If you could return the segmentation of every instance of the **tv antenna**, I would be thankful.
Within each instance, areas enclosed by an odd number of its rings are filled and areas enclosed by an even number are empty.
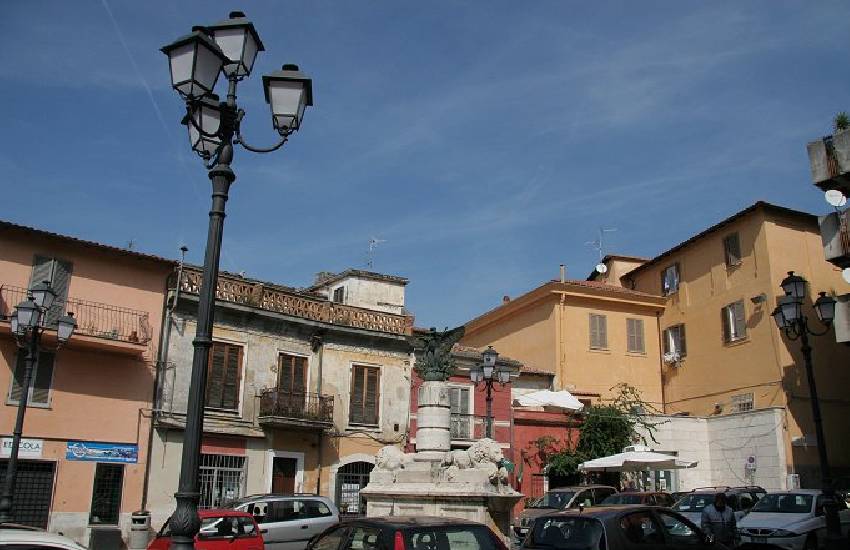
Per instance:
[[[598,251],[599,262],[595,268],[598,273],[603,274],[607,272],[607,266],[601,261],[604,257],[604,234],[617,231],[617,228],[607,228],[600,226],[598,232],[598,236],[595,240],[586,242],[586,244],[591,246]]]
[[[373,237],[369,239],[367,259],[366,265],[370,270],[373,269],[374,261],[374,254],[375,250],[379,244],[387,242],[386,240],[375,238],[377,237]]]

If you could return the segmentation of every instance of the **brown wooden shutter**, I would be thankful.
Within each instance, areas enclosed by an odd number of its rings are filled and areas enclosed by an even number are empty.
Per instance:
[[[352,423],[363,423],[363,410],[365,382],[365,368],[360,366],[352,366],[352,374],[349,421]]]
[[[207,379],[206,398],[206,406],[217,408],[221,407],[227,358],[226,356],[227,348],[226,344],[217,343],[213,343],[211,350],[211,354]]]
[[[293,362],[294,357],[287,354],[280,354],[279,359],[279,367],[278,388],[282,394],[289,394],[292,390],[292,379],[294,367]]]
[[[306,357],[296,356],[293,360],[293,381],[292,383],[293,391],[297,393],[304,393],[306,390],[306,373],[307,359]]]
[[[366,369],[366,388],[364,402],[364,414],[366,418],[366,423],[371,424],[378,424],[379,420],[379,401],[380,397],[379,378],[380,372],[378,368],[370,367]]]
[[[222,393],[221,408],[228,409],[238,409],[239,397],[238,393],[241,375],[241,347],[237,346],[227,346],[226,361],[226,366],[224,372],[224,377],[222,387]]]
[[[55,357],[54,353],[41,351],[38,356],[38,360],[34,374],[34,378],[32,386],[31,403],[34,404],[48,405],[53,376],[54,359]]]

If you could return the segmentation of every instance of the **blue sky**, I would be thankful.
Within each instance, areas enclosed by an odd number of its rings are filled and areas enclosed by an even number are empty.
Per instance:
[[[2,25],[4,59],[0,92],[4,115],[0,165],[4,182],[0,218],[98,241],[171,257],[186,243],[191,262],[202,263],[210,184],[180,125],[183,105],[170,89],[166,60],[158,48],[197,25],[221,20],[232,9],[243,9],[255,23],[266,47],[238,98],[248,113],[244,126],[249,141],[264,145],[275,139],[259,76],[293,61],[314,79],[315,106],[306,115],[303,128],[282,151],[264,156],[237,151],[221,268],[293,286],[308,286],[315,272],[364,266],[369,237],[385,239],[375,254],[375,269],[410,277],[407,301],[420,326],[459,324],[498,304],[504,294],[515,296],[557,275],[559,263],[567,264],[568,276],[583,279],[595,264],[597,252],[587,245],[601,226],[618,228],[607,236],[606,252],[652,256],[759,199],[814,212],[829,208],[809,180],[805,143],[829,132],[833,113],[850,108],[847,31],[850,2],[655,2],[485,1],[145,2],[122,0],[39,1],[7,3]]]

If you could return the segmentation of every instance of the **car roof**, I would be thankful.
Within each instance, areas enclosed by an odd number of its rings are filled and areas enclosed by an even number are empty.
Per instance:
[[[48,543],[61,546],[58,547],[79,549],[84,550],[85,548],[70,538],[54,533],[43,531],[35,531],[16,528],[6,528],[0,527],[0,543],[4,544],[23,544]]]
[[[604,485],[581,485],[579,486],[573,486],[553,488],[548,490],[547,492],[573,492],[586,489],[599,488],[612,489],[616,490],[615,488],[610,486]]]
[[[391,517],[369,518],[360,518],[353,520],[347,523],[366,523],[370,525],[381,526],[401,529],[417,527],[434,527],[452,525],[470,525],[486,527],[486,525],[473,521],[447,517],[425,516],[389,516]]]
[[[254,517],[247,512],[228,509],[204,509],[197,512],[201,519],[213,517],[231,517],[235,516],[242,517]]]
[[[629,505],[612,505],[614,506],[596,507],[592,507],[581,510],[572,509],[559,511],[542,515],[537,518],[558,517],[572,517],[576,516],[589,517],[596,519],[601,519],[620,514],[622,512],[633,512],[642,510],[664,508],[655,506]]]
[[[621,492],[615,494],[617,495],[666,495],[670,494],[663,491],[625,491]],[[615,496],[614,494],[610,496]]]
[[[822,493],[822,489],[792,489],[794,490],[773,491],[768,494],[774,495],[779,494],[796,494],[819,495]]]

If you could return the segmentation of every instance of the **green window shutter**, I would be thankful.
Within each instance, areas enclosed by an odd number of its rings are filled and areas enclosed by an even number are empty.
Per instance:
[[[670,345],[671,329],[667,328],[662,332],[663,338],[662,337],[663,343],[663,353],[670,353]]]
[[[49,281],[53,289],[57,294],[53,305],[47,313],[45,321],[46,326],[55,326],[58,319],[65,311],[73,264],[70,262],[46,256],[36,255],[33,262],[33,267],[30,280],[30,287],[43,281]]]
[[[721,314],[723,337],[723,341],[728,344],[731,340],[731,331],[730,320],[731,306],[722,307]]]
[[[745,305],[743,301],[740,301],[733,304],[734,319],[736,330],[736,338],[745,338],[747,333],[745,313]]]
[[[598,316],[599,321],[599,337],[602,350],[608,348],[607,333],[607,317],[602,315]]]
[[[685,325],[683,324],[678,325],[679,329],[680,347],[680,356],[683,357],[687,354],[686,338]]]
[[[32,386],[31,398],[30,399],[31,404],[48,405],[53,376],[54,359],[55,357],[54,353],[43,351],[39,353]]]
[[[21,389],[25,372],[26,355],[19,350],[16,354],[15,367],[9,391],[9,402],[19,402],[21,395]]]
[[[731,267],[740,264],[742,259],[739,234],[735,233],[724,238],[724,247],[725,259],[727,267]]]

